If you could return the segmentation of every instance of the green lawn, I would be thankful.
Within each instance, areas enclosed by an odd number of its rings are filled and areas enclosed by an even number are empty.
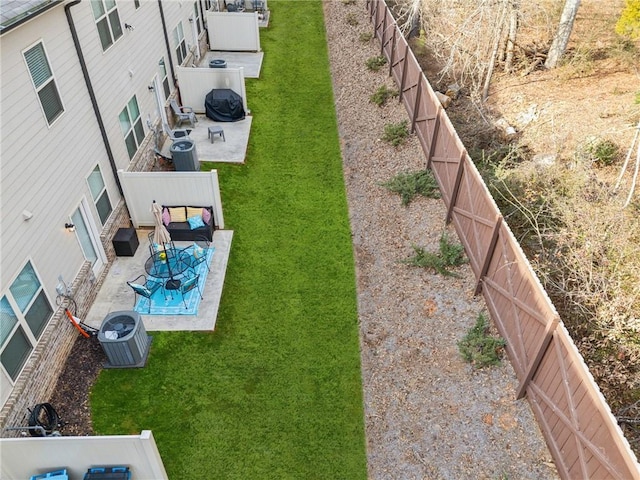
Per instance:
[[[102,371],[90,398],[94,425],[98,434],[136,434],[145,429],[152,430],[171,480],[216,478],[253,479],[366,479],[366,460],[354,265],[321,2],[270,0],[271,25],[260,33],[265,56],[260,80],[247,81],[247,100],[254,116],[246,165],[208,164],[203,169],[218,168],[226,227],[235,231],[216,329],[213,333],[154,332],[149,362],[144,369],[115,369]]]

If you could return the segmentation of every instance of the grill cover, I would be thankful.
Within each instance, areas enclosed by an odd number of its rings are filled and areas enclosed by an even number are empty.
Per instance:
[[[244,119],[245,113],[243,106],[242,97],[230,89],[213,89],[206,95],[205,102],[205,106],[206,116],[212,120],[220,122],[231,122]]]

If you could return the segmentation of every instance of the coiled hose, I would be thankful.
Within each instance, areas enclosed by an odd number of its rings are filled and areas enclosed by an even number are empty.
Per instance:
[[[31,436],[38,437],[48,436],[54,434],[54,432],[60,425],[60,419],[58,414],[50,403],[41,403],[34,406],[33,410],[30,410],[29,422],[30,432]]]

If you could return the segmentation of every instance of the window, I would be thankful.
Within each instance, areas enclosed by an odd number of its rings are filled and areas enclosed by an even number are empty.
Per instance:
[[[182,22],[179,22],[173,32],[174,39],[176,46],[176,53],[178,61],[178,64],[182,64],[187,55],[186,43],[182,26]]]
[[[29,261],[0,300],[0,363],[10,378],[15,381],[53,314],[53,310],[45,294],[41,284],[32,265]]]
[[[194,5],[194,20],[196,24],[198,36],[199,35],[201,34],[201,29],[200,16],[198,8],[197,2],[194,2],[193,7]]]
[[[116,41],[123,35],[123,33],[115,0],[91,0],[91,6],[101,42],[103,51],[105,51]]]
[[[42,43],[39,43],[23,53],[35,88],[49,126],[62,114],[64,110],[60,96]]]
[[[127,149],[130,158],[132,160],[143,140],[145,135],[137,102],[136,96],[134,95],[119,115],[119,122],[124,136]]]
[[[170,86],[166,67],[164,57],[162,57],[158,63],[161,82],[163,87],[164,93],[164,98],[167,99],[170,95]]]
[[[107,219],[112,211],[112,207],[107,192],[106,187],[98,164],[87,179],[88,185],[102,224],[104,225]]]

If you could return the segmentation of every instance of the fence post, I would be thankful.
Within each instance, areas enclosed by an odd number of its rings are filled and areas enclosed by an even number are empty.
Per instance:
[[[389,71],[388,75],[391,76],[392,74],[392,70],[395,53],[396,45],[396,36],[397,28],[394,28],[393,30],[392,45],[390,54],[389,65]]]
[[[375,2],[374,21],[374,37],[377,37],[378,25],[378,16],[380,0],[376,0]]]
[[[439,129],[441,107],[438,105],[435,117],[434,130],[431,138],[428,155],[427,160],[427,170],[431,167],[432,158],[435,152],[435,146],[438,133]]]
[[[495,221],[491,239],[484,258],[483,264],[479,273],[474,294],[476,297],[480,292],[482,288],[482,280],[486,275],[495,251],[495,249],[499,235],[500,228],[502,224],[503,219],[502,215],[498,214]]]
[[[526,389],[533,376],[534,376],[539,366],[543,359],[549,345],[553,337],[553,334],[559,322],[557,314],[546,326],[545,331],[536,352],[536,354],[526,371],[525,375],[521,381],[518,388],[516,398],[521,399],[526,393]]]
[[[414,107],[412,114],[411,129],[411,133],[415,133],[415,126],[417,118],[420,105],[421,96],[422,90],[422,81],[418,81],[416,97]]]
[[[453,209],[456,203],[457,198],[459,191],[463,173],[464,173],[464,165],[466,158],[466,152],[464,149],[459,160],[458,168],[454,185],[450,199],[446,219],[446,224],[449,224],[451,222]]]
[[[383,12],[384,15],[382,28],[381,43],[381,55],[384,55],[385,40],[385,36],[387,27],[387,20],[388,16],[386,10],[386,8]]]
[[[402,102],[404,91],[404,86],[405,86],[407,70],[409,45],[406,43],[405,55],[403,61],[403,68],[400,85],[399,96],[399,102]]]

